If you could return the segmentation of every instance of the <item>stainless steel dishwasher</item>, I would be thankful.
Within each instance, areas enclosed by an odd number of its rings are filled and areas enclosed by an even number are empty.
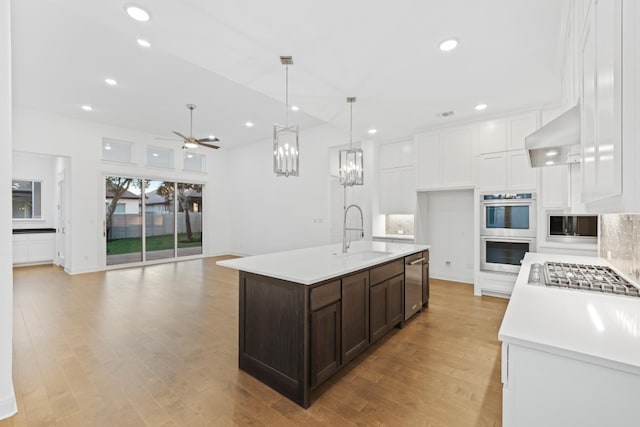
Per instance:
[[[407,320],[416,313],[421,310],[423,303],[422,299],[423,293],[423,263],[428,262],[421,252],[420,253],[406,257],[405,258],[405,288],[404,319]]]

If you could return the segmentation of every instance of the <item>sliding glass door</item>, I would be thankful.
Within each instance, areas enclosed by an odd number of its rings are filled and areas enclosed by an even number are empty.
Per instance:
[[[115,265],[142,261],[142,201],[141,195],[143,186],[143,179],[115,177],[110,176],[105,178],[105,223],[104,230],[106,242],[107,265]]]
[[[134,178],[107,176],[105,180],[105,220],[106,264],[111,265],[134,263],[202,254],[203,227],[202,227],[203,185],[199,184]]]
[[[145,208],[145,260],[154,260],[175,257],[175,213],[174,183],[172,182],[150,180],[146,189],[144,202]]]

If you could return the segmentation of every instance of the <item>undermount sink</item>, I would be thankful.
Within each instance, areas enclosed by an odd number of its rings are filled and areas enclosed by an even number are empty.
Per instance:
[[[364,250],[366,251],[349,252],[344,254],[342,253],[334,253],[333,255],[337,257],[353,259],[357,260],[364,261],[372,259],[384,257],[392,254],[392,252],[380,251]]]

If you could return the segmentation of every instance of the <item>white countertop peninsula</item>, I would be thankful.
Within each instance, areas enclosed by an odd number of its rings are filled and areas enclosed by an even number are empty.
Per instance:
[[[549,261],[611,266],[603,258],[552,254],[529,253],[525,257],[499,331],[499,338],[502,342],[503,426],[575,425],[588,426],[614,425],[619,426],[637,426],[637,403],[640,399],[640,298],[527,284],[531,264]]]
[[[351,243],[349,250],[345,255],[341,253],[341,244],[337,244],[300,249],[266,254],[228,260],[218,261],[218,265],[247,272],[289,281],[305,285],[309,285],[364,269],[422,251],[430,249],[430,245],[425,245],[364,241],[356,241]]]

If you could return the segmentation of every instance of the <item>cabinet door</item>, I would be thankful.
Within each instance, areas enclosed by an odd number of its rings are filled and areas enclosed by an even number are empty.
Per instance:
[[[481,190],[505,190],[507,185],[506,178],[506,153],[500,153],[486,154],[478,157],[478,177],[477,181]]]
[[[498,120],[493,120],[480,123],[477,129],[478,152],[482,154],[505,151],[507,146],[506,139],[507,134],[506,129],[506,119],[500,119]]]
[[[414,148],[414,141],[404,141],[406,142],[396,143],[399,147],[399,167],[413,167],[415,163]]]
[[[387,306],[386,310],[387,314],[387,324],[389,329],[403,321],[403,304],[404,282],[404,273],[393,278],[388,281],[387,300]]]
[[[442,164],[442,186],[447,187],[466,186],[473,185],[473,163],[471,128],[463,128],[441,134],[441,151],[443,156],[441,160]]]
[[[564,209],[569,207],[568,199],[569,187],[569,166],[565,165],[560,166],[546,167],[541,169],[541,190],[542,208],[549,208]]]
[[[596,55],[595,24],[595,14],[592,12],[585,26],[585,36],[582,47],[583,69],[582,87],[581,108],[581,137],[583,153],[582,163],[583,181],[583,201],[589,201],[594,199],[594,191],[597,183],[596,168],[596,83]]]
[[[369,271],[348,276],[342,279],[342,350],[342,363],[345,364],[354,358],[364,350],[369,344]]]
[[[440,171],[441,164],[440,159],[440,134],[425,134],[423,135],[417,135],[415,139],[418,152],[418,189],[440,187],[442,183]]]
[[[401,158],[400,160],[401,151],[397,144],[386,144],[380,145],[379,152],[379,165],[380,169],[397,168],[400,164]]]
[[[422,287],[422,295],[423,307],[428,307],[430,293],[429,284],[429,255],[428,251],[423,253],[426,259],[423,265],[423,269],[422,280],[423,280]]]
[[[519,150],[525,148],[524,139],[537,129],[537,113],[530,113],[525,115],[514,117],[508,119],[508,150]]]
[[[371,341],[372,343],[376,341],[381,337],[384,336],[388,329],[388,324],[387,303],[389,287],[389,281],[385,281],[370,287],[370,319]]]
[[[392,169],[385,169],[380,171],[380,178],[379,207],[381,214],[390,214],[397,213],[400,199],[400,195],[399,191],[401,184],[401,179],[399,170],[396,168]]]
[[[530,167],[527,152],[523,150],[519,150],[517,151],[509,152],[507,163],[508,167],[507,188],[510,190],[529,190],[536,189],[536,169]]]
[[[330,377],[340,367],[341,347],[340,343],[341,337],[341,304],[339,301],[335,303],[311,313],[311,382],[311,386],[313,387],[318,385]]]
[[[621,42],[621,7],[618,1],[611,0],[605,1],[601,0],[595,2],[597,18],[596,39],[596,114],[597,118],[596,133],[596,154],[597,184],[594,195],[597,200],[622,194],[621,141],[622,124],[621,119],[621,66],[620,56]]]
[[[416,192],[416,187],[414,166],[400,168],[398,172],[400,182],[399,187],[394,190],[399,196],[398,205],[396,211],[401,214],[414,214],[417,195]]]

